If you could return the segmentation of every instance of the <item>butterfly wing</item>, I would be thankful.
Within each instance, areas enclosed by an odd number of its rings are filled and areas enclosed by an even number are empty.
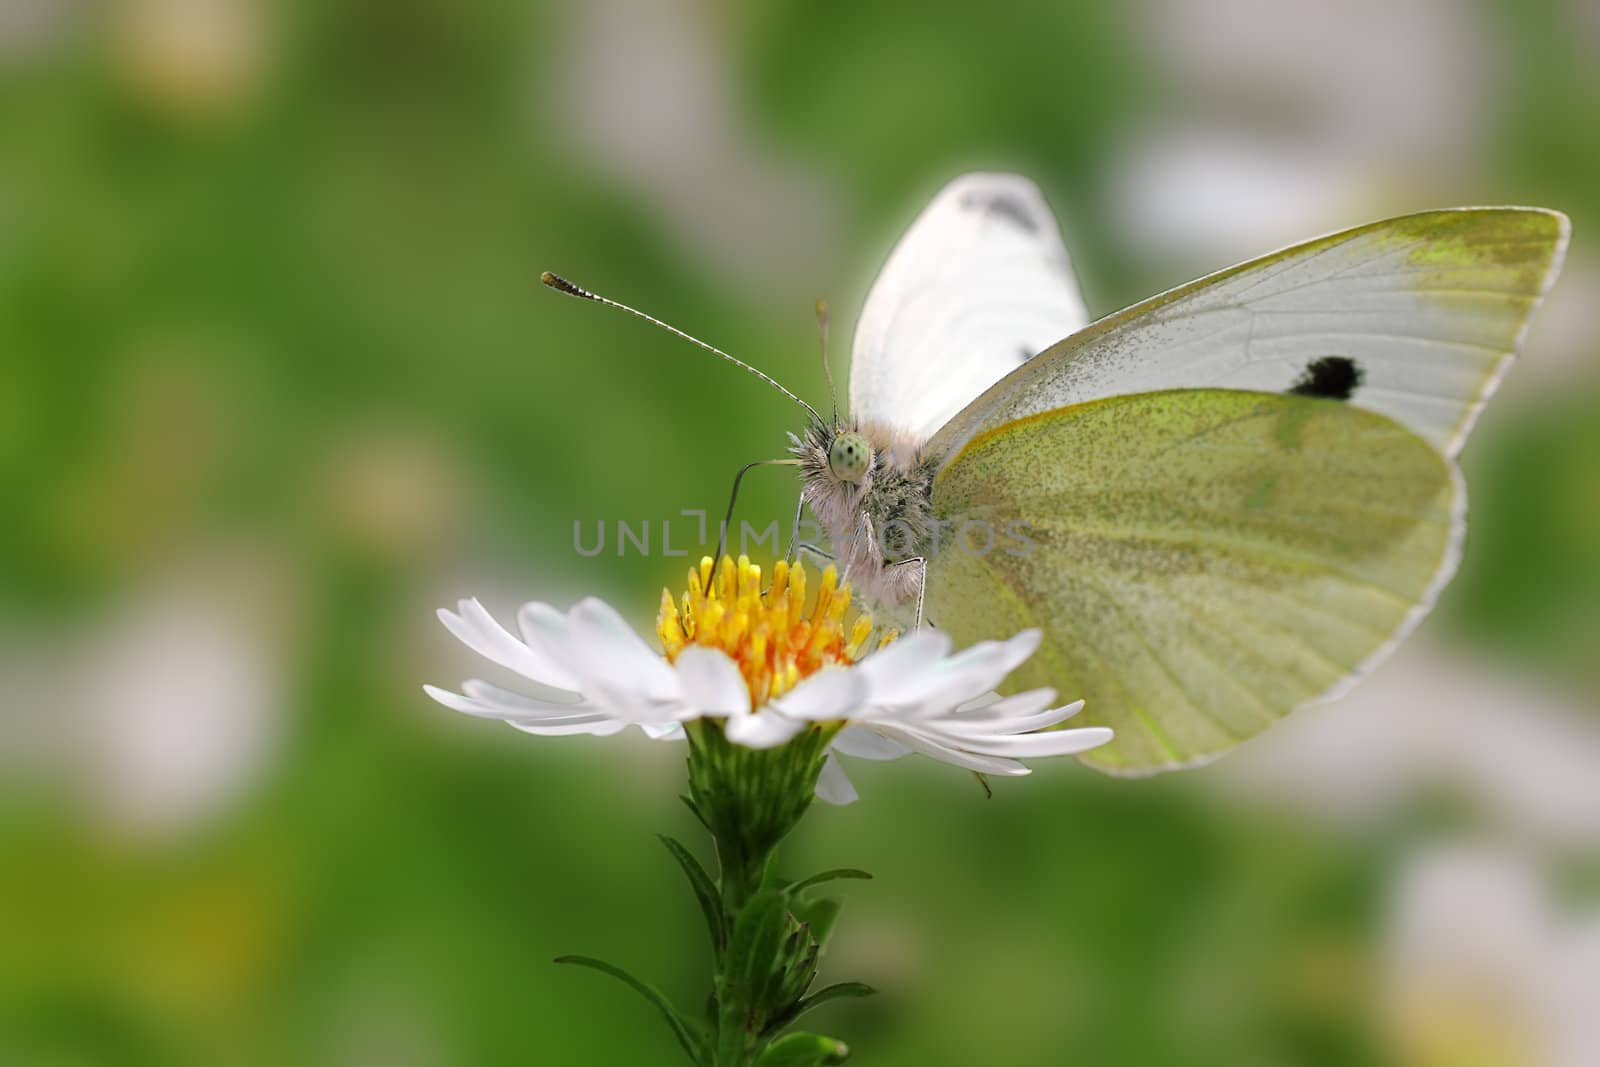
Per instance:
[[[920,444],[970,401],[1023,362],[1088,322],[1057,225],[1036,185],[1018,175],[977,173],[955,179],[934,198],[894,249],[867,297],[854,337],[850,381],[850,411],[860,421],[892,430]]]
[[[1358,374],[1350,402],[1393,418],[1447,455],[1454,456],[1520,343],[1528,315],[1555,278],[1567,242],[1570,224],[1561,213],[1532,208],[1464,208],[1411,215],[1335,234],[1209,276],[1097,321],[1009,373],[944,425],[928,446],[937,455],[951,457],[976,436],[1020,418],[1098,398],[1164,389],[1217,387],[1278,392],[1294,387],[1320,362],[1332,356],[1349,362]]]
[[[1464,526],[1465,493],[1453,465],[1430,444],[1391,418],[1332,400],[1231,390],[1180,390],[1116,397],[1043,413],[975,437],[937,476],[932,497],[935,514],[948,525],[944,545],[927,565],[929,615],[963,644],[1036,626],[1045,632],[1041,649],[1008,682],[1019,689],[1048,686],[1087,703],[1076,722],[1106,725],[1117,731],[1114,742],[1081,758],[1107,771],[1136,774],[1190,765],[1214,757],[1307,701],[1330,695],[1365,671],[1419,621],[1455,568]]]

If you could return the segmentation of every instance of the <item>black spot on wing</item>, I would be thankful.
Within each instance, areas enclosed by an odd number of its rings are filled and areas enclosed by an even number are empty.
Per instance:
[[[1024,363],[1030,360],[1037,354],[1032,347],[1024,345],[1019,347],[1018,352],[1018,356],[1019,362]]]
[[[1348,400],[1363,380],[1364,372],[1354,360],[1344,356],[1324,356],[1309,362],[1300,376],[1286,392],[1293,395],[1343,400]]]
[[[1026,205],[1019,201],[1004,195],[998,195],[991,199],[989,206],[990,214],[1002,217],[1012,222],[1025,232],[1032,234],[1038,231],[1039,223],[1029,212]]]
[[[1004,193],[985,195],[973,192],[966,194],[961,201],[962,207],[971,211],[978,211],[1004,219],[1029,234],[1038,233],[1041,224],[1030,212],[1027,204],[1022,201]]]

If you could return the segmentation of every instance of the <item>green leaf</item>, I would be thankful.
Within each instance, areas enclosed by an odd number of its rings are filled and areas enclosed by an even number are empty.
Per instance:
[[[714,882],[704,868],[681,843],[666,835],[657,835],[677,861],[687,877],[704,916],[715,954],[720,958],[726,944],[727,934],[721,900]]]
[[[848,1057],[851,1051],[844,1042],[820,1035],[807,1033],[795,1033],[787,1036],[771,1044],[757,1062],[757,1067],[814,1067],[843,1063]]]
[[[758,1012],[766,1006],[756,1003],[758,991],[765,987],[788,921],[786,897],[781,891],[769,889],[758,892],[749,898],[737,917],[717,985],[718,1018],[717,1063],[743,1063],[755,1034]]]
[[[730,979],[746,990],[756,989],[767,976],[777,959],[779,947],[786,932],[788,913],[787,900],[782,892],[768,889],[760,891],[750,898],[738,919],[724,970]]]
[[[789,1010],[771,1021],[767,1032],[776,1032],[790,1025],[810,1010],[832,1000],[847,998],[860,998],[875,994],[876,990],[866,984],[858,982],[842,982],[825,988],[799,1001]]]
[[[862,870],[849,868],[842,868],[825,871],[793,884],[789,889],[790,894],[797,895],[810,888],[835,880],[846,879],[871,880],[873,876],[869,873]]]
[[[692,798],[687,795],[680,795],[680,799],[691,812],[699,823],[703,827],[709,832],[715,833],[701,811]]]
[[[817,944],[825,947],[842,907],[842,901],[836,898],[818,898],[794,904],[794,912],[800,921],[809,924],[811,937]]]
[[[876,991],[873,987],[860,982],[841,982],[827,987],[807,997],[800,1002],[798,1015],[831,1000],[846,998],[859,998],[874,995]]]
[[[590,968],[614,977],[636,991],[659,1010],[672,1030],[680,1045],[695,1064],[702,1063],[698,1037],[691,1025],[678,1012],[666,997],[652,986],[638,979],[615,965],[590,957],[575,955],[566,955],[555,958],[554,963],[576,965]]]
[[[782,1011],[804,991],[814,976],[814,967],[808,967],[808,959],[813,966],[815,959],[815,946],[806,928],[787,913],[784,920],[783,938],[767,968],[766,978],[760,989],[758,1001],[766,1010],[768,1019],[772,1013]],[[768,1026],[764,1032],[776,1033]]]

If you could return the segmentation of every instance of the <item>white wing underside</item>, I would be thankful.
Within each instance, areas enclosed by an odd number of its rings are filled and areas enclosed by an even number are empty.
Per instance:
[[[1277,392],[1293,387],[1311,362],[1332,355],[1352,359],[1363,374],[1350,402],[1389,416],[1453,458],[1519,346],[1528,316],[1557,274],[1568,237],[1568,220],[1558,213],[1523,207],[1437,211],[1391,220],[1313,241],[1201,279],[1098,321],[1010,373],[942,427],[929,447],[948,460],[976,435],[1029,415],[1109,396],[1178,388],[1231,388]]]
[[[894,249],[867,297],[854,337],[849,391],[851,413],[859,423],[892,431],[893,436],[919,446],[978,395],[1037,353],[1081,328],[1088,320],[1057,224],[1036,185],[1018,175],[977,173],[956,178],[935,197]]]

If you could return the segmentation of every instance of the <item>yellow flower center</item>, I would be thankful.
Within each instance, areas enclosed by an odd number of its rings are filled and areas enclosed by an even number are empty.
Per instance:
[[[742,555],[736,563],[726,556],[716,568],[709,556],[688,572],[687,590],[676,603],[669,589],[663,589],[657,629],[669,662],[691,644],[721,650],[737,663],[746,683],[754,709],[792,689],[798,682],[828,665],[852,665],[873,632],[872,616],[859,610],[847,625],[852,596],[849,584],[840,585],[835,567],[828,566],[807,609],[807,573],[802,564],[775,563],[768,588],[763,589],[763,570]],[[894,635],[884,634],[885,644]]]

